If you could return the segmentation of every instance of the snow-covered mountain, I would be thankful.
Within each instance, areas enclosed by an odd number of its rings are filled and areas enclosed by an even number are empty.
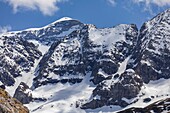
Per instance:
[[[97,28],[93,25],[89,24],[84,24],[77,20],[66,17],[56,21],[53,23],[41,28],[33,28],[20,31],[10,32],[0,35],[0,62],[1,67],[0,74],[1,87],[5,87],[8,92],[28,107],[31,113],[68,113],[103,112],[138,112],[147,109],[149,110],[145,112],[155,112],[155,107],[160,110],[161,109],[157,101],[163,102],[166,104],[159,104],[164,106],[165,111],[169,110],[168,98],[170,98],[170,77],[169,64],[170,54],[169,50],[170,24],[170,10],[166,10],[149,21],[144,23],[140,30],[133,24],[121,24],[111,28]]]

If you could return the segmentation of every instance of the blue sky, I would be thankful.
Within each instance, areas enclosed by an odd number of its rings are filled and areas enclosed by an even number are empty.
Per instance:
[[[90,24],[94,24],[98,27],[100,28],[107,27],[111,27],[121,23],[125,24],[129,24],[133,23],[138,25],[137,26],[139,27],[147,20],[151,18],[160,12],[170,7],[170,0],[0,0],[0,32],[5,32],[8,30],[22,30],[27,28],[40,27],[41,27],[59,19],[63,17],[69,17],[80,20],[81,22]]]

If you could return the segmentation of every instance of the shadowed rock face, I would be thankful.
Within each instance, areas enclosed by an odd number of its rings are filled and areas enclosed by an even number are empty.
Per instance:
[[[15,78],[19,76],[23,76],[21,74],[21,72],[26,72],[30,71],[31,67],[33,67],[36,59],[39,59],[42,54],[41,53],[34,44],[27,41],[23,39],[18,37],[19,36],[13,36],[9,37],[5,36],[0,36],[0,43],[1,41],[0,48],[0,81],[5,85],[9,86],[14,85],[15,81],[14,77]]]
[[[124,107],[131,103],[126,102],[123,98],[129,99],[133,98],[138,94],[140,90],[142,85],[143,85],[143,82],[139,75],[136,75],[134,71],[130,69],[128,70],[127,70],[122,74],[116,78],[112,78],[105,81],[104,81],[97,86],[93,91],[93,97],[97,97],[95,96],[101,97],[98,99],[94,99],[88,103],[85,104],[81,107],[84,109],[94,109],[98,107],[101,107],[105,105],[107,106],[112,105],[118,105]],[[108,82],[111,82],[111,83],[112,84],[108,84]],[[117,82],[114,83],[114,81],[117,81]]]
[[[10,97],[8,93],[4,90],[0,88],[0,98],[1,96],[0,101],[0,113],[29,113],[29,110],[25,107],[20,102],[14,98]]]
[[[108,79],[102,75],[99,73],[97,73],[101,70],[102,70],[109,75],[111,75],[117,72],[118,70],[119,65],[113,62],[109,61],[100,61],[102,62],[97,62],[93,69],[92,73],[92,77],[94,77],[92,80],[95,85],[96,85],[103,81],[104,80]]]
[[[16,90],[14,96],[14,98],[18,99],[21,103],[26,104],[28,104],[31,100],[32,102],[32,96],[31,91],[27,85],[24,83],[22,81]]]
[[[170,78],[170,72],[169,68],[170,62],[170,20],[170,10],[166,10],[166,11],[161,13],[149,21],[144,23],[141,29],[137,46],[134,52],[134,54],[132,54],[132,58],[135,62],[137,65],[135,68],[135,70],[142,78],[145,83],[147,83],[151,80],[157,80],[161,78],[166,78],[164,79]],[[134,66],[134,61],[133,64]]]

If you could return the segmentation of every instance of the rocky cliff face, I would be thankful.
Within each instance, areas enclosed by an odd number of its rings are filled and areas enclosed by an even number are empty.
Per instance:
[[[126,69],[127,60],[128,60],[137,41],[137,29],[135,25],[120,25],[113,28],[99,29],[95,28],[95,26],[91,25],[87,25],[79,30],[73,32],[61,41],[54,43],[46,54],[42,59],[38,68],[37,72],[37,76],[34,80],[34,87],[36,88],[42,85],[45,85],[51,83],[70,83],[72,84],[79,83],[83,80],[87,73],[91,73],[91,81],[97,86],[94,92],[93,96],[99,95],[103,98],[106,98],[101,100],[102,106],[107,105],[107,103],[114,104],[113,100],[114,101],[119,100],[124,97],[126,98],[123,93],[125,92],[130,96],[127,96],[128,99],[135,97],[139,92],[142,85],[142,80],[138,79],[139,78],[134,78],[133,86],[127,87],[123,85],[128,84],[128,80],[122,82],[125,84],[117,83],[113,83],[115,82],[114,76],[118,76],[116,81],[122,81],[126,76],[129,80],[136,76],[134,72],[131,76],[130,74],[126,75],[128,73],[122,74]],[[120,93],[119,98],[116,97],[111,101],[112,96],[116,94],[118,89],[121,89],[119,93]],[[109,89],[103,92],[104,86],[109,87],[113,87],[112,91]],[[125,103],[121,102],[118,105],[124,106]],[[135,90],[130,95],[129,90],[130,90]],[[100,107],[97,103],[94,108]],[[106,84],[109,82],[114,84]],[[113,94],[109,94],[109,92],[113,92]],[[108,98],[110,100],[108,103]],[[123,68],[125,69],[118,69]],[[124,64],[121,63],[124,62]],[[81,107],[84,108],[86,107]]]
[[[14,97],[15,98],[21,102],[21,103],[26,104],[27,104],[32,101],[33,98],[32,97],[31,90],[30,89],[25,83],[21,82],[19,86],[17,88],[15,92]]]
[[[31,110],[31,112],[36,113],[43,111],[48,112],[47,108],[56,113],[56,107],[60,113],[63,107],[67,107],[66,112],[73,112],[78,110],[87,111],[91,109],[95,110],[107,106],[111,109],[114,106],[124,107],[138,103],[146,105],[149,103],[154,102],[160,99],[169,97],[170,93],[167,84],[163,81],[169,80],[169,60],[170,15],[170,10],[166,10],[165,12],[161,13],[149,21],[145,22],[139,32],[135,24],[125,25],[127,24],[121,24],[111,28],[106,28],[100,29],[90,24],[85,24],[73,19],[64,19],[57,21],[42,28],[28,29],[23,31],[13,32],[1,35],[0,36],[1,45],[0,48],[2,50],[0,55],[2,68],[0,71],[0,80],[2,85],[6,85],[8,91],[12,87],[16,88],[15,97],[23,103],[28,105]],[[156,89],[157,83],[161,89]],[[160,94],[152,93],[154,92],[159,92]],[[27,91],[31,91],[31,95]],[[8,86],[13,85],[15,86],[8,87]],[[25,80],[19,79],[20,77]]]
[[[94,77],[90,80],[95,84],[97,84],[104,80],[109,76],[117,72],[119,67],[119,63],[123,62],[131,53],[133,48],[136,43],[137,29],[135,25],[120,25],[114,28],[102,29],[98,29],[91,25],[87,25],[79,30],[73,32],[61,41],[55,42],[44,56],[40,62],[37,72],[38,76],[34,79],[35,87],[49,83],[56,83],[60,82],[65,83],[67,82],[72,83],[80,83],[86,74],[86,73],[91,72],[91,77]],[[104,37],[108,37],[105,40]],[[102,74],[102,72],[107,74]]]
[[[8,93],[4,90],[0,88],[0,112],[3,113],[29,113],[29,110],[24,106],[17,100],[14,98],[10,97]]]
[[[169,73],[169,65],[170,65],[169,61],[170,57],[169,56],[170,52],[169,48],[170,40],[170,10],[166,10],[165,12],[161,13],[155,17],[151,20],[143,24],[142,28],[141,28],[138,42],[138,46],[137,46],[132,58],[136,59],[135,60],[135,63],[137,63],[136,69],[135,69],[137,73],[141,76],[145,83],[147,83],[151,80],[157,80],[161,78],[170,78]]]
[[[12,35],[14,36],[0,36],[0,81],[5,85],[9,86],[14,85],[15,81],[14,77],[15,78],[19,76],[22,76],[22,73],[20,72],[29,72],[31,68],[32,66],[33,68],[36,59],[39,59],[42,54],[37,48],[34,44],[29,42],[24,39],[20,38],[16,35]]]
[[[120,75],[116,75],[117,77],[112,78],[114,79],[109,79],[102,82],[93,90],[93,100],[88,103],[84,104],[82,107],[82,109],[93,109],[104,106],[114,105],[118,105],[124,107],[132,103],[129,103],[124,100],[126,99],[131,99],[137,96],[141,89],[141,87],[143,84],[143,82],[139,75],[136,75],[134,71],[129,69]],[[98,97],[97,99],[95,98]]]

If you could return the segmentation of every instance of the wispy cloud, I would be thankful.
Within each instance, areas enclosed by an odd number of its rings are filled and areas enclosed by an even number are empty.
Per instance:
[[[143,7],[143,11],[147,11],[152,15],[156,15],[154,14],[155,10],[153,10],[153,6],[156,6],[158,8],[162,8],[168,6],[170,6],[170,0],[129,0],[128,3],[131,3],[139,5]],[[119,1],[117,0],[105,0],[108,2],[113,6]],[[128,2],[126,0],[122,0],[122,2]]]
[[[107,0],[110,4],[114,6],[116,4],[115,0]]]
[[[12,29],[11,26],[0,26],[0,34],[3,33],[5,33],[11,30]]]
[[[67,1],[69,0],[0,0],[0,1],[4,1],[9,4],[9,5],[13,7],[14,12],[16,13],[23,10],[23,9],[32,10],[37,10],[41,12],[45,15],[52,16],[55,12],[59,10],[58,3]],[[155,5],[159,7],[170,6],[170,0],[129,0],[129,1],[134,3],[137,4],[144,4],[144,10],[146,10],[152,12],[152,5]],[[117,0],[105,0],[113,6],[115,6],[115,4],[119,1]],[[127,2],[126,0],[122,0],[122,2]]]
[[[132,0],[136,3],[145,3],[146,5],[147,6],[152,5],[156,5],[160,7],[166,6],[170,6],[170,0]]]
[[[170,0],[131,0],[135,3],[140,4],[144,4],[144,9],[143,7],[144,11],[148,11],[151,15],[155,15],[155,12],[157,11],[153,10],[153,6],[157,6],[158,10],[160,8],[162,8],[166,6],[170,6]]]
[[[7,3],[12,6],[15,13],[16,13],[24,8],[24,9],[31,10],[38,10],[40,11],[45,15],[51,16],[52,15],[57,11],[59,10],[59,8],[57,4],[64,1],[68,1],[66,0],[3,0]]]
[[[160,7],[166,6],[170,6],[170,0],[129,0],[131,1],[138,4],[143,3],[147,6],[152,5],[156,5]],[[114,5],[118,0],[105,0]],[[124,2],[123,0],[121,1]]]

